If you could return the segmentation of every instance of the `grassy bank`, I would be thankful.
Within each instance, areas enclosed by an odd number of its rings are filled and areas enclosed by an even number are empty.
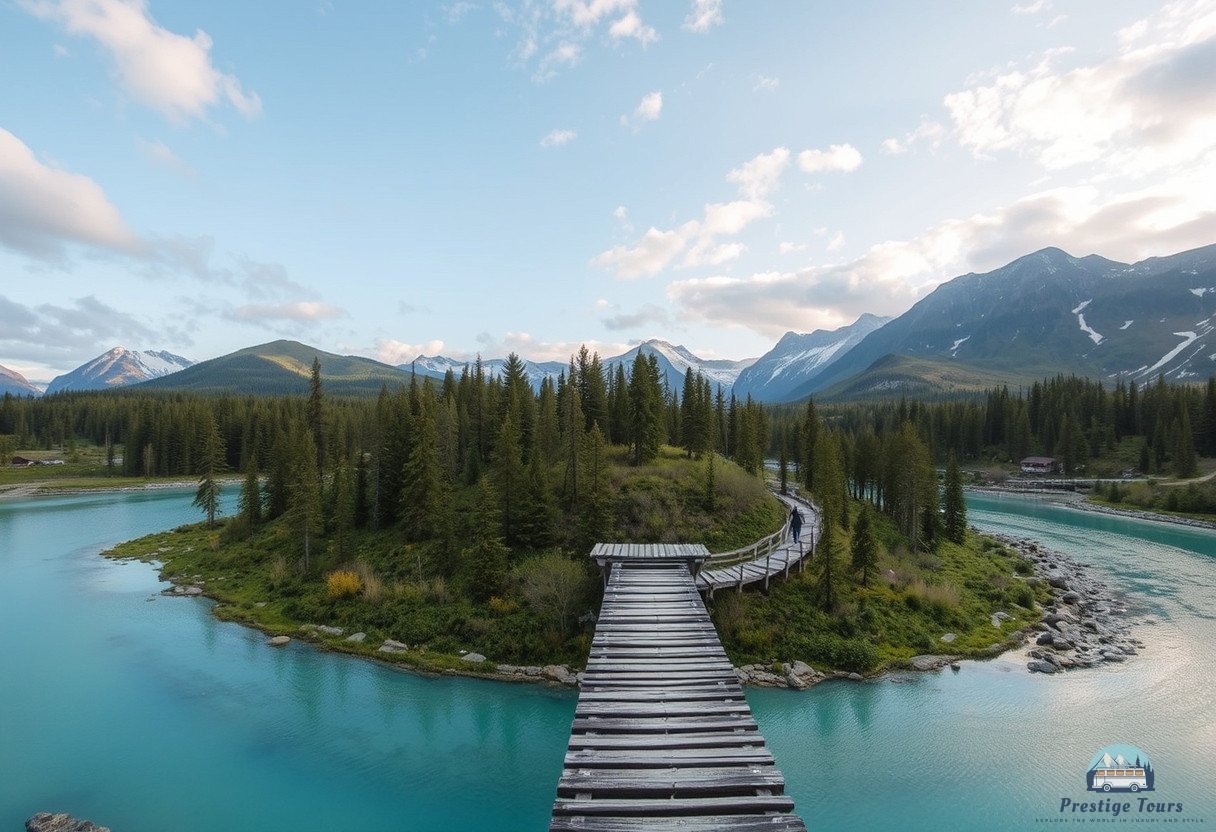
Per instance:
[[[407,543],[399,528],[354,531],[341,543],[333,536],[315,546],[309,564],[304,563],[298,539],[282,520],[262,525],[248,539],[236,539],[241,524],[229,521],[209,530],[201,522],[120,544],[105,555],[160,562],[162,577],[180,584],[201,586],[217,603],[216,615],[274,633],[299,636],[301,625],[312,624],[343,627],[343,636],[311,635],[329,647],[399,662],[427,670],[493,670],[493,663],[583,665],[590,645],[591,625],[579,619],[599,606],[600,582],[586,552],[558,548],[537,552],[513,551],[508,556],[506,581],[492,597],[479,598],[477,564],[468,553],[445,559],[433,542]],[[759,480],[719,457],[715,463],[715,497],[712,511],[707,508],[705,461],[690,460],[669,447],[652,464],[636,467],[623,464],[624,450],[613,450],[609,490],[615,540],[639,542],[703,542],[714,551],[743,546],[782,527],[785,511]],[[471,525],[479,512],[473,488],[456,493],[456,516]],[[388,638],[410,646],[407,652],[384,654],[376,650]],[[459,659],[460,651],[478,652],[490,660],[475,667]],[[336,592],[329,579],[337,572],[352,575],[354,582]],[[347,642],[346,635],[364,631],[364,643]],[[460,546],[468,546],[473,530],[463,528]]]
[[[1048,589],[1032,577],[1031,564],[999,543],[972,533],[962,545],[943,540],[932,553],[910,553],[888,519],[874,512],[875,530],[881,546],[878,575],[864,588],[850,575],[843,583],[842,599],[833,610],[824,611],[818,603],[815,579],[809,570],[773,587],[768,597],[758,593],[719,593],[711,611],[729,655],[736,664],[804,661],[821,670],[830,669],[867,673],[890,667],[919,654],[952,654],[967,657],[991,655],[1018,630],[1041,618],[1035,604],[1050,598]],[[1010,616],[994,627],[991,617],[1000,610]],[[941,640],[948,634],[955,636],[951,642]]]

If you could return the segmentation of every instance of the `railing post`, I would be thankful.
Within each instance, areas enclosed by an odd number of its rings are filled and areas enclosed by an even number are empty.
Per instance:
[[[767,548],[765,560],[765,572],[764,588],[767,593],[769,586],[769,580],[770,564],[772,548],[772,542],[770,539],[770,544]]]

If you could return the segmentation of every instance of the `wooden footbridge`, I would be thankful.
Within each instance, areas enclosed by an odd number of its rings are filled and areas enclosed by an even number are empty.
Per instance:
[[[753,718],[741,686],[708,615],[700,590],[768,580],[802,561],[811,546],[789,547],[785,529],[775,542],[761,541],[752,548],[752,569],[723,565],[723,584],[715,582],[712,556],[703,545],[665,544],[636,545],[598,544],[592,553],[607,575],[604,599],[582,684],[550,827],[551,832],[624,832],[675,829],[691,832],[737,830],[782,832],[806,828],[784,791],[785,782]],[[817,526],[817,514],[807,518],[808,532]],[[732,569],[738,584],[726,581]]]

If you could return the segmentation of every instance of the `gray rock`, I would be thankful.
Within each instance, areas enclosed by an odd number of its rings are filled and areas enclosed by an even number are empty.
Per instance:
[[[1074,648],[1074,644],[1062,636],[1057,636],[1053,639],[1052,644],[1056,649],[1063,650],[1071,650]]]
[[[1050,632],[1044,632],[1038,636],[1035,643],[1039,645],[1047,646],[1053,643],[1056,636]]]
[[[848,674],[848,679],[855,681],[864,681],[864,678],[861,674],[854,672]]]
[[[791,664],[791,672],[799,677],[817,675],[815,670],[810,666],[801,660],[797,660]]]
[[[65,813],[54,814],[42,812],[34,815],[26,821],[25,826],[27,832],[110,832],[110,828],[98,826],[90,821],[77,819]]]
[[[1081,600],[1081,595],[1074,591],[1064,592],[1060,599],[1065,603],[1072,604],[1078,604]]]
[[[1042,660],[1032,660],[1027,663],[1027,667],[1030,672],[1037,672],[1047,674],[1054,674],[1060,669],[1054,664],[1050,662]]]
[[[952,643],[957,637],[955,633],[944,633],[940,638],[941,641],[947,643]]]
[[[339,627],[324,625],[317,625],[316,630],[325,634],[333,636],[340,636],[344,633],[344,629]]]
[[[1104,661],[1111,662],[1120,663],[1125,661],[1125,657],[1123,653],[1108,650],[1101,653],[1101,657]]]
[[[1069,585],[1067,581],[1063,576],[1057,575],[1052,575],[1047,579],[1050,586],[1060,589],[1068,589]]]
[[[278,647],[288,644],[291,640],[290,636],[282,635],[272,637],[268,641],[269,645]]]
[[[541,670],[541,675],[548,680],[568,685],[575,685],[577,682],[577,677],[571,672],[569,668],[563,665],[546,665]]]
[[[785,678],[789,687],[794,689],[801,690],[807,688],[807,683],[801,678],[792,672],[787,672]]]
[[[461,658],[462,661],[472,663],[481,663],[486,661],[486,657],[478,653],[473,652],[464,654]]]
[[[346,642],[361,643],[366,639],[366,633],[362,632],[356,632],[345,639]]]
[[[256,602],[254,606],[257,608],[264,608],[267,604],[267,602],[263,601],[258,601],[260,602]]]
[[[958,657],[950,656],[926,655],[919,655],[907,660],[908,666],[917,671],[924,671],[937,670],[955,660]]]
[[[406,652],[409,648],[406,644],[392,639],[386,639],[378,649],[378,652],[389,653],[389,654]]]

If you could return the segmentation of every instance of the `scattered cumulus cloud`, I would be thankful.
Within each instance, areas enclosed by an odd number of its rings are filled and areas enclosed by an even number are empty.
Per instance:
[[[766,196],[776,188],[784,171],[788,168],[790,157],[789,148],[779,147],[768,153],[762,153],[727,174],[727,180],[738,184],[743,195],[750,199],[760,199]]]
[[[1036,193],[994,210],[938,223],[912,239],[886,241],[872,246],[859,257],[841,264],[816,266],[798,271],[765,271],[742,277],[722,275],[671,282],[666,295],[684,317],[722,327],[744,328],[774,339],[787,330],[807,331],[844,325],[862,313],[899,314],[942,282],[967,271],[988,271],[1044,246],[1058,244],[1077,256],[1098,252],[1126,263],[1203,245],[1216,238],[1216,166],[1211,166],[1194,182],[1194,173],[1141,189],[1110,193],[1092,185],[1059,188]]]
[[[381,362],[392,365],[408,364],[423,356],[432,357],[442,355],[444,351],[444,340],[434,340],[413,344],[393,339],[379,339],[375,342],[374,357]],[[458,358],[465,358],[462,354],[447,357]]]
[[[659,34],[654,28],[642,22],[636,11],[631,8],[624,16],[612,23],[609,29],[610,36],[615,40],[630,38],[637,40],[642,46],[647,46],[659,39]]]
[[[882,148],[885,153],[892,155],[900,155],[906,153],[918,144],[927,144],[933,150],[939,148],[946,135],[946,128],[938,122],[922,116],[921,121],[915,129],[906,133],[902,139],[893,137],[883,141]]]
[[[826,250],[829,252],[836,252],[843,248],[846,242],[844,233],[842,231],[836,233],[826,246]]]
[[[683,27],[691,32],[702,33],[708,32],[712,28],[722,24],[725,20],[722,10],[722,0],[693,0],[691,8],[684,21]]]
[[[808,245],[788,241],[782,241],[778,247],[779,254],[784,255],[806,251]]]
[[[540,141],[540,146],[545,148],[562,146],[574,140],[577,136],[577,132],[571,129],[554,129],[544,136]]]
[[[189,339],[157,330],[129,314],[107,304],[93,295],[77,298],[64,305],[52,304],[28,306],[0,295],[0,353],[11,359],[34,361],[46,366],[53,364],[73,366],[121,343],[136,347],[149,347],[166,345],[189,346]]]
[[[128,229],[118,211],[98,184],[87,176],[69,172],[55,165],[40,161],[29,147],[7,130],[0,128],[0,244],[25,255],[45,261],[64,263],[68,245],[77,245],[109,253],[136,254],[146,245]]]
[[[670,324],[670,316],[667,310],[654,304],[645,304],[632,313],[622,313],[602,319],[603,326],[611,331],[631,330],[650,325],[659,326],[666,326]]]
[[[631,116],[621,115],[620,120],[621,126],[630,126],[636,128],[645,122],[655,121],[660,118],[663,106],[663,96],[661,91],[654,91],[644,95]]]
[[[826,172],[842,172],[846,173],[854,171],[862,164],[862,155],[854,146],[847,144],[833,144],[825,150],[813,149],[805,150],[798,154],[797,160],[799,168],[806,173],[812,174]]]
[[[771,77],[760,75],[757,79],[753,89],[755,91],[770,91],[778,89],[780,85],[780,79],[776,77]]]
[[[1048,0],[1031,0],[1028,2],[1014,5],[1010,10],[1013,14],[1022,15],[1034,15],[1051,9],[1052,3]]]
[[[631,348],[632,344],[624,342],[614,342],[593,340],[573,341],[547,341],[536,337],[526,332],[506,332],[502,337],[483,332],[477,339],[482,348],[481,355],[492,357],[501,357],[513,352],[525,359],[539,362],[550,361],[567,362],[584,345],[591,351],[596,352],[603,356],[612,356],[620,354]],[[455,355],[452,357],[463,358],[464,356]]]
[[[55,22],[70,34],[93,39],[108,52],[117,81],[126,92],[140,102],[161,112],[173,122],[180,123],[205,116],[210,109],[222,104],[230,105],[247,118],[261,114],[261,101],[257,93],[245,90],[237,77],[217,70],[211,59],[212,38],[200,29],[191,37],[172,32],[162,27],[151,17],[146,0],[18,0],[19,6],[39,18]]]
[[[1088,164],[1100,174],[1146,176],[1193,163],[1216,147],[1216,9],[1211,2],[1174,2],[1120,32],[1116,53],[1095,63],[1076,65],[1071,50],[1050,50],[1030,66],[994,71],[968,88],[946,95],[944,102],[960,144],[982,159],[1007,151],[1033,158],[1050,172]]]
[[[346,311],[336,306],[320,301],[297,301],[280,304],[247,304],[235,308],[227,316],[234,320],[248,322],[259,322],[275,320],[290,321],[300,323],[310,323],[347,317]]]

